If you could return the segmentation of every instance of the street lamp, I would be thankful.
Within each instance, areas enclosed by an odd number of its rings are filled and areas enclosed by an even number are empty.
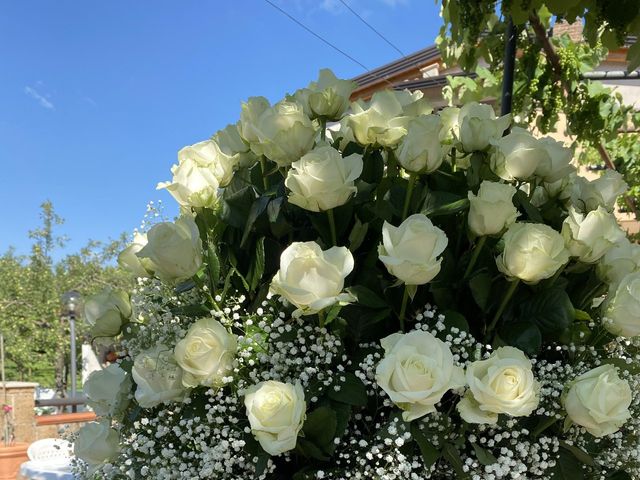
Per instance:
[[[74,399],[76,395],[77,388],[76,381],[76,373],[77,369],[76,360],[76,343],[75,320],[81,313],[82,303],[82,298],[80,293],[74,290],[72,290],[65,293],[61,296],[62,310],[62,315],[68,319],[70,326],[70,347],[71,353],[70,357],[71,389],[71,398]],[[74,405],[71,410],[75,412],[76,406]]]

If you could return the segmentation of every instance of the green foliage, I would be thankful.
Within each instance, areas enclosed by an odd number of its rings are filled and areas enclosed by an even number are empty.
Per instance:
[[[123,245],[124,238],[105,244],[91,241],[77,253],[70,254],[56,262],[52,259],[55,250],[65,244],[65,238],[56,235],[55,228],[64,222],[55,212],[52,203],[47,201],[41,205],[41,226],[28,233],[33,242],[30,255],[20,256],[10,249],[0,256],[0,328],[5,338],[6,371],[8,379],[37,381],[44,386],[53,387],[55,383],[56,360],[59,353],[68,355],[69,332],[67,322],[61,319],[60,297],[66,291],[77,290],[84,296],[90,295],[107,286],[129,288],[132,282],[124,272],[113,266],[113,260]],[[78,338],[83,338],[85,331],[83,321],[78,321]]]
[[[446,65],[459,65],[464,71],[476,73],[475,78],[460,76],[449,77],[449,85],[442,90],[450,105],[486,98],[500,99],[507,20],[510,16],[516,23],[519,54],[516,60],[512,110],[520,122],[534,125],[544,134],[564,129],[574,140],[585,163],[602,164],[603,160],[595,149],[602,143],[616,161],[616,165],[631,188],[628,196],[640,205],[638,146],[634,136],[618,135],[619,131],[640,126],[640,118],[631,106],[623,104],[621,95],[597,81],[581,79],[583,74],[594,70],[607,55],[609,50],[622,46],[629,35],[640,35],[640,2],[633,0],[614,1],[602,0],[510,0],[499,2],[492,0],[442,0],[444,22],[437,42]],[[547,38],[557,57],[557,66],[546,50],[542,36],[556,21],[584,21],[584,35],[587,42],[575,43],[566,35]],[[628,50],[628,70],[633,70],[640,66],[640,43],[636,42]]]

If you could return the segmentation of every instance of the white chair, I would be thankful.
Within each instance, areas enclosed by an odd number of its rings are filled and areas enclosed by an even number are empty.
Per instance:
[[[63,439],[49,438],[45,438],[34,442],[28,447],[27,454],[31,461],[46,464],[68,464],[73,456],[73,444]]]
[[[47,438],[32,443],[27,450],[27,454],[30,460],[22,464],[20,470],[20,474],[25,478],[31,480],[70,480],[74,478],[71,472],[71,461],[73,457],[73,444],[65,440],[51,438]]]

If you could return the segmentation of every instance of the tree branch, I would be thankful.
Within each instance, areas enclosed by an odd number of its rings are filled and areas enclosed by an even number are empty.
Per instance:
[[[570,87],[566,82],[563,76],[563,69],[559,58],[553,46],[550,41],[545,29],[536,13],[532,13],[529,18],[530,23],[552,69],[556,78],[560,83],[568,100],[571,96],[571,91]],[[598,142],[596,148],[601,158],[607,167],[612,170],[616,170],[615,164],[612,161],[602,142]],[[638,221],[640,218],[633,201],[626,193],[623,197],[628,209],[632,212]]]

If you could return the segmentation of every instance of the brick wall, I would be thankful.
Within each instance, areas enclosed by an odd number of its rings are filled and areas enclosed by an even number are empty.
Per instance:
[[[579,21],[570,24],[564,20],[556,23],[553,27],[553,36],[560,36],[564,34],[568,34],[572,41],[577,42],[583,41],[583,24]]]
[[[35,405],[34,394],[37,383],[29,382],[14,382],[10,381],[5,383],[0,390],[0,401],[7,404],[13,408],[13,416],[15,427],[15,442],[25,442],[30,443],[36,439],[34,409]]]

